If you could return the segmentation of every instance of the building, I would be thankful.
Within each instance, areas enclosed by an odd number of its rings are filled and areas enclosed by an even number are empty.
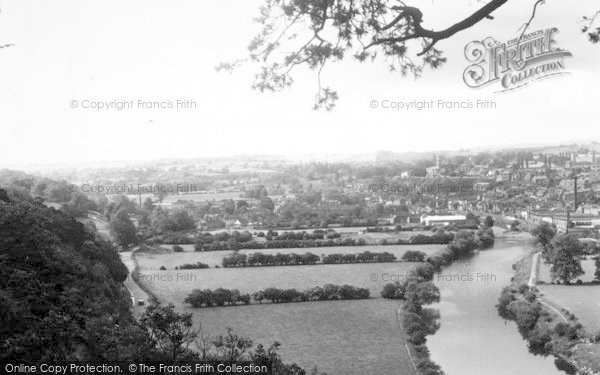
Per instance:
[[[574,186],[575,180],[573,179],[564,179],[559,182],[559,187],[569,190],[574,190]],[[577,186],[578,190],[580,190],[584,189],[586,184],[586,180],[582,179],[578,179],[577,182]]]
[[[504,172],[500,172],[496,178],[496,182],[510,182],[512,179],[512,175],[511,173],[507,171],[502,171]]]
[[[226,228],[231,229],[240,229],[242,226],[240,221],[238,220],[225,220],[225,222]]]
[[[461,224],[466,223],[466,216],[462,215],[451,215],[437,216],[433,216],[423,215],[420,220],[421,224],[428,226],[432,226],[441,225],[446,226],[452,224]]]
[[[572,212],[569,214],[563,211],[559,212],[531,212],[530,210],[528,217],[535,225],[542,221],[554,224],[559,232],[566,232],[567,228],[567,223],[570,222],[569,229],[594,229],[600,226],[600,216],[594,215],[583,214],[576,212]]]

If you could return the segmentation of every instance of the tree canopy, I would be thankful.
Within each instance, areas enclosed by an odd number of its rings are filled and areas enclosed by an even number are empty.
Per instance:
[[[296,66],[306,66],[317,72],[318,89],[314,109],[333,109],[338,97],[336,90],[321,85],[321,72],[327,62],[339,62],[350,55],[361,62],[383,58],[391,71],[398,71],[403,75],[420,76],[426,67],[437,69],[447,61],[442,50],[437,48],[438,43],[485,20],[494,20],[492,13],[506,4],[509,0],[492,0],[482,5],[474,12],[458,22],[438,30],[428,29],[424,23],[424,14],[419,8],[404,1],[380,0],[265,0],[255,21],[264,26],[249,44],[249,58],[230,63],[222,63],[216,69],[231,69],[247,60],[261,64],[252,88],[262,91],[277,91],[292,85],[293,81],[291,73]],[[585,24],[582,30],[594,44],[600,40],[600,27],[596,28],[596,15],[583,17]],[[544,0],[537,0],[532,5],[532,13],[523,16],[522,36],[535,16],[537,8]]]

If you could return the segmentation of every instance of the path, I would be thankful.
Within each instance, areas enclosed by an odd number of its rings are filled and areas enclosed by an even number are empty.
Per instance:
[[[135,268],[135,264],[132,258],[133,254],[133,251],[129,251],[125,252],[120,252],[119,254],[123,263],[128,269],[128,276],[123,283],[129,292],[132,297],[133,309],[134,316],[140,316],[144,311],[146,307],[145,305],[138,305],[137,301],[141,299],[145,300],[145,304],[149,304],[149,298],[148,294],[141,289],[137,283],[133,280],[132,275]]]
[[[538,252],[533,255],[532,263],[528,285],[531,288],[537,286],[537,280],[539,273],[540,259],[542,252]],[[559,315],[563,319],[565,323],[568,323],[568,319],[556,308],[539,298],[539,302],[553,311]]]
[[[412,356],[412,354],[405,337],[405,332],[401,322],[401,313],[402,307],[400,306],[397,311],[397,315],[396,313],[398,323],[400,327],[402,339],[409,358],[414,371],[416,375],[419,375],[419,371],[418,371]]]
[[[565,323],[568,323],[568,320],[560,311],[549,304],[541,300],[541,297],[539,301],[539,302],[544,305],[546,306],[555,312],[559,315],[561,316]]]
[[[135,268],[135,263],[132,257],[133,255],[133,251],[127,251],[125,252],[119,252],[121,260],[128,270],[128,275],[123,284],[129,292],[132,302],[132,313],[137,317],[141,315],[144,311],[146,306],[144,305],[138,305],[137,300],[144,300],[147,305],[149,298],[148,294],[141,289],[137,283],[133,280],[132,275]],[[90,211],[88,213],[88,218],[95,224],[97,231],[102,238],[112,241],[112,237],[110,233],[108,221],[107,223],[98,212]]]

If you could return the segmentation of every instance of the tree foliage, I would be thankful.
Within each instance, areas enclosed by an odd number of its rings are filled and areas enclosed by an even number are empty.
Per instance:
[[[339,94],[331,88],[321,84],[321,73],[327,63],[339,62],[350,56],[361,62],[384,59],[391,71],[398,71],[403,75],[420,76],[426,67],[437,69],[446,62],[443,51],[435,47],[438,43],[485,20],[493,20],[492,13],[506,4],[509,0],[492,0],[482,5],[474,12],[458,22],[438,30],[428,29],[424,23],[425,17],[422,10],[403,1],[383,0],[265,0],[255,21],[263,26],[249,44],[249,55],[247,59],[218,65],[217,69],[232,69],[237,65],[248,60],[261,65],[252,88],[262,91],[278,91],[293,85],[291,73],[296,66],[305,66],[317,72],[318,89],[315,98],[314,108],[330,110],[335,106]],[[586,25],[583,30],[595,44],[599,41],[600,28],[593,29],[597,14],[592,17],[585,17]],[[523,35],[535,16],[535,10],[542,0],[536,2],[531,16],[522,29]]]
[[[111,217],[109,224],[111,232],[116,242],[120,245],[124,247],[137,243],[136,229],[130,218],[126,211],[120,209],[116,214]]]
[[[576,236],[572,234],[564,234],[553,239],[548,250],[544,255],[545,261],[551,265],[551,275],[553,279],[558,279],[564,283],[568,284],[577,277],[584,274],[581,264],[580,257],[582,253],[582,245]]]

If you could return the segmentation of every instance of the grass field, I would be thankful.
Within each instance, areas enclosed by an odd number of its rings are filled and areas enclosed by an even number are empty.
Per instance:
[[[594,280],[594,275],[596,268],[593,259],[581,260],[582,267],[585,273],[578,278],[584,282],[590,282]],[[544,263],[543,259],[540,264],[540,270],[539,274],[538,281],[542,281],[546,283],[551,283],[550,270],[550,265]]]
[[[579,286],[575,285],[568,286],[560,285],[538,285],[538,287],[545,297],[542,297],[555,307],[560,308],[564,308],[575,315],[588,333],[593,334],[600,332],[600,285],[583,285]]]
[[[282,343],[281,354],[286,362],[295,362],[308,369],[319,366],[319,370],[334,373],[352,375],[372,374],[385,375],[415,375],[403,341],[403,334],[397,320],[398,302],[381,298],[379,293],[392,276],[406,276],[416,264],[404,262],[330,265],[239,268],[215,268],[196,270],[173,270],[175,265],[202,260],[206,261],[210,255],[217,264],[227,251],[207,253],[193,252],[176,253],[162,252],[138,253],[137,257],[143,277],[142,282],[164,303],[173,303],[179,311],[192,313],[195,326],[201,327],[208,334],[223,334],[229,326],[235,333],[250,337],[257,343],[269,344],[276,340]],[[193,289],[237,288],[243,293],[252,292],[269,287],[305,289],[328,283],[353,285],[370,289],[372,299],[278,304],[267,303],[233,307],[193,308],[182,302]],[[324,251],[336,251],[341,252],[342,248],[318,248],[317,255]],[[369,247],[352,247],[348,251],[365,251]],[[311,249],[280,249],[286,251],[304,252]],[[157,266],[163,264],[171,270],[160,271]],[[394,246],[379,247],[377,251],[389,250]]]
[[[582,343],[576,345],[573,355],[573,359],[575,359],[580,363],[590,368],[595,369],[600,369],[600,343]]]

